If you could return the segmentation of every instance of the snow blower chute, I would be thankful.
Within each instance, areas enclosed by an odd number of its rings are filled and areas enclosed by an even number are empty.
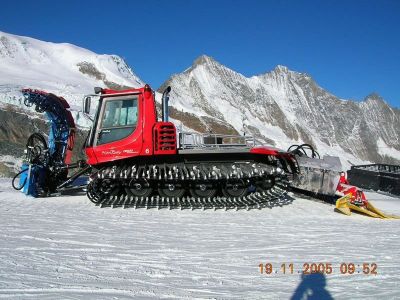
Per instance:
[[[75,164],[71,164],[72,152],[74,145],[74,141],[76,126],[66,100],[53,94],[37,90],[29,89],[24,89],[22,92],[24,96],[24,104],[28,107],[35,106],[35,111],[41,113],[45,113],[50,124],[50,128],[47,142],[45,136],[41,133],[33,133],[28,139],[26,146],[26,158],[21,170],[13,179],[12,184],[14,188],[34,197],[47,195],[58,191],[66,186],[83,173],[82,171],[68,179],[68,170],[71,168],[84,166],[84,162],[79,162]],[[20,177],[19,184],[15,183],[18,177]],[[84,168],[85,172],[88,169]]]

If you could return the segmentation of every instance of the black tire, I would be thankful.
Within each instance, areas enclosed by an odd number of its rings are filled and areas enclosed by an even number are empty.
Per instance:
[[[173,197],[180,198],[184,195],[186,191],[185,188],[178,184],[174,183],[163,183],[162,186],[158,188],[158,192],[161,197]]]
[[[275,184],[275,178],[272,176],[267,176],[269,177],[265,179],[265,177],[262,181],[258,181],[255,186],[256,186],[256,190],[259,192],[266,191],[270,190]]]
[[[90,200],[94,203],[97,204],[106,197],[110,195],[113,191],[115,189],[112,185],[112,181],[108,179],[103,180],[101,179],[97,179],[99,180],[94,180],[89,183],[87,187],[87,195]]]
[[[243,180],[230,180],[225,183],[222,187],[222,192],[225,197],[240,197],[238,198],[245,197],[248,193],[248,187]]]
[[[145,181],[139,181],[135,182],[131,181],[129,185],[130,196],[139,197],[149,197],[151,194],[153,190],[151,186]]]
[[[27,151],[26,158],[30,163],[35,164],[44,164],[46,159],[45,158],[44,153],[48,148],[48,146],[45,138],[42,134],[38,133],[34,133],[29,136],[26,146]]]
[[[190,189],[190,193],[193,197],[198,198],[212,198],[216,195],[217,191],[217,190],[212,184],[206,183],[198,183]]]

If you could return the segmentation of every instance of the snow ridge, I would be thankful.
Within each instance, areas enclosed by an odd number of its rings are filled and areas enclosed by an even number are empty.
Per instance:
[[[344,165],[361,163],[367,161],[378,161],[395,159],[400,160],[397,154],[400,149],[400,113],[388,105],[382,98],[375,94],[369,96],[362,102],[340,99],[320,87],[308,74],[292,71],[284,66],[278,66],[270,72],[248,78],[224,66],[210,57],[203,55],[194,61],[193,65],[182,73],[176,74],[166,81],[163,86],[172,85],[171,105],[180,110],[203,116],[207,116],[231,124],[238,133],[249,133],[264,141],[273,141],[276,146],[286,149],[290,144],[309,143],[315,146],[321,153],[341,156]],[[376,142],[380,139],[395,151],[386,151],[384,157]]]
[[[18,91],[24,87],[43,89],[66,98],[76,111],[81,104],[83,94],[93,93],[93,86],[108,87],[113,84],[122,86],[137,87],[145,85],[120,56],[112,55],[100,55],[86,49],[67,43],[58,44],[0,32],[0,83],[0,102],[19,105],[22,96]],[[82,64],[91,66],[91,70],[82,70]]]
[[[261,141],[285,149],[291,144],[308,143],[315,145],[321,154],[340,155],[345,166],[370,161],[400,162],[400,111],[390,107],[378,94],[370,94],[361,103],[339,98],[324,90],[307,74],[293,71],[284,66],[279,65],[272,71],[249,78],[225,66],[208,56],[202,55],[194,61],[192,65],[180,74],[176,74],[166,81],[159,90],[168,85],[172,85],[171,102],[173,117],[179,126],[188,129],[203,131],[212,128],[223,131],[251,134]],[[94,86],[114,88],[136,87],[143,86],[144,82],[137,76],[121,57],[114,55],[100,55],[86,49],[67,43],[53,43],[0,32],[0,105],[11,104],[22,106],[21,89],[27,87],[42,89],[67,98],[71,105],[73,114],[79,125],[86,127],[91,126],[79,113],[83,94],[92,93]],[[193,118],[199,118],[198,127],[194,126]],[[156,100],[160,101],[160,94],[156,92]]]

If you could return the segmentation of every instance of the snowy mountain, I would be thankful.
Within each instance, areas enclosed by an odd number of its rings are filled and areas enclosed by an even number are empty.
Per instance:
[[[286,149],[290,144],[306,142],[315,145],[321,154],[340,155],[345,166],[370,161],[383,161],[390,162],[400,158],[400,111],[391,107],[381,98],[375,94],[369,96],[361,103],[340,99],[322,89],[309,75],[292,71],[281,65],[270,72],[248,78],[224,66],[207,56],[201,56],[183,73],[174,75],[159,88],[160,93],[167,84],[172,86],[170,109],[172,120],[181,128],[204,132],[247,134],[254,135],[258,140]],[[97,86],[113,88],[136,87],[143,86],[144,82],[137,76],[121,57],[114,55],[100,55],[88,50],[66,43],[58,44],[0,32],[0,175],[13,164],[14,157],[20,157],[27,138],[34,130],[45,131],[45,123],[39,115],[26,110],[22,103],[21,88],[31,87],[48,91],[66,98],[72,107],[72,112],[78,125],[86,127],[91,125],[79,113],[83,94],[93,93],[93,87]],[[161,95],[157,92],[156,98],[159,103]],[[80,133],[80,138],[84,139],[84,133]],[[25,126],[30,123],[29,130]]]
[[[19,36],[0,32],[0,101],[4,103],[18,104],[21,96],[19,90],[23,87],[29,87],[43,89],[64,97],[74,106],[80,107],[83,94],[93,93],[93,86],[116,88],[127,86],[132,87],[142,86],[143,82],[134,73],[121,57],[114,55],[100,55],[86,49],[67,43],[60,44],[41,41],[32,38]]]
[[[45,90],[66,98],[72,107],[72,113],[79,126],[90,126],[88,122],[79,112],[83,95],[93,93],[93,87],[97,86],[115,88],[144,86],[144,84],[133,72],[123,59],[115,55],[99,55],[91,51],[66,43],[59,44],[40,41],[32,38],[13,35],[8,33],[0,32],[0,169],[0,174],[10,175],[10,168],[17,167],[20,162],[14,157],[21,157],[28,136],[34,131],[46,132],[46,125],[41,115],[28,111],[22,103],[23,98],[20,90],[27,87]],[[82,132],[78,132],[77,143],[84,139]]]
[[[172,86],[171,101],[173,116],[187,124],[192,119],[192,128],[201,131],[214,131],[218,129],[231,133],[249,133],[266,142],[285,148],[294,143],[311,143],[322,153],[337,155],[353,164],[363,161],[390,161],[394,158],[400,160],[400,111],[389,106],[382,98],[374,93],[361,102],[340,99],[321,88],[309,75],[292,71],[283,66],[278,66],[270,72],[248,78],[222,65],[210,57],[202,56],[194,61],[193,65],[182,73],[173,75],[160,89],[168,85]]]

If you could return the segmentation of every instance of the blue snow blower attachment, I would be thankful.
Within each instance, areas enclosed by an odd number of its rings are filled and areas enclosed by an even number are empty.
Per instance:
[[[45,169],[41,166],[33,166],[29,164],[24,163],[21,169],[19,185],[21,191],[27,195],[35,197],[39,197],[39,192],[38,187],[44,185],[45,175]]]
[[[33,133],[28,139],[26,146],[26,158],[21,170],[13,179],[12,183],[14,188],[34,197],[43,196],[47,195],[56,191],[60,184],[66,181],[68,174],[68,169],[71,159],[76,127],[70,111],[68,110],[69,106],[66,100],[53,94],[31,89],[24,89],[22,92],[24,96],[24,104],[28,107],[35,105],[35,110],[41,113],[45,113],[50,124],[50,129],[47,142],[45,137],[40,133]],[[18,187],[15,182],[19,176],[20,178]]]

